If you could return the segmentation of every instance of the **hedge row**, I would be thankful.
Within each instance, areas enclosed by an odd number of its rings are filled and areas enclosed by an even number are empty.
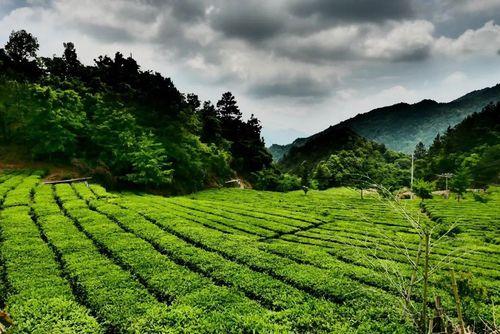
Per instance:
[[[13,333],[101,333],[102,329],[94,318],[90,316],[88,310],[76,302],[68,282],[61,277],[61,272],[54,254],[46,243],[42,239],[36,224],[31,219],[28,206],[18,206],[4,209],[0,214],[0,225],[2,232],[3,241],[0,246],[5,263],[6,276],[9,286],[8,296],[6,301],[7,309],[11,314],[15,322]]]
[[[264,272],[313,295],[326,298],[346,306],[343,316],[351,320],[354,326],[369,326],[372,330],[376,325],[381,332],[385,326],[400,328],[403,321],[396,310],[397,299],[391,295],[362,284],[356,281],[309,265],[299,264],[293,261],[259,250],[251,239],[242,236],[228,235],[201,227],[185,225],[185,219],[180,219],[148,204],[147,199],[129,198],[125,200],[117,200],[121,205],[141,213],[162,227],[198,246],[218,253],[231,260],[247,266],[254,270]]]
[[[239,291],[222,286],[215,285],[208,278],[204,277],[182,265],[176,263],[160,253],[150,244],[137,236],[124,230],[104,215],[89,209],[84,200],[79,199],[69,185],[57,185],[56,190],[57,197],[61,199],[62,205],[68,214],[87,235],[98,244],[101,249],[108,253],[119,263],[130,270],[135,275],[156,295],[177,307],[189,307],[197,310],[199,315],[195,325],[203,326],[206,331],[214,329],[221,330],[225,332],[263,330],[268,331],[281,329],[278,325],[274,325],[269,318],[272,313],[246,297]]]
[[[294,331],[303,332],[315,330],[320,331],[330,331],[348,328],[347,324],[341,325],[337,315],[341,313],[338,305],[324,300],[312,297],[306,293],[270,276],[263,273],[254,271],[245,266],[228,260],[220,255],[195,246],[170,233],[165,231],[136,213],[116,206],[98,201],[92,201],[91,207],[112,217],[123,227],[150,242],[159,250],[176,260],[210,277],[214,280],[234,287],[271,308],[282,311],[280,315],[281,320],[290,323]],[[289,319],[293,314],[293,321]]]
[[[18,184],[16,188],[9,192],[3,203],[3,206],[6,207],[24,205],[29,205],[31,200],[31,195],[36,185],[39,183],[40,177],[36,175],[30,175],[32,176],[25,177],[20,184]]]
[[[37,190],[34,209],[41,227],[50,244],[56,252],[63,266],[65,273],[70,279],[80,299],[84,301],[94,312],[107,331],[124,333],[129,332],[141,333],[140,327],[144,325],[144,319],[148,319],[152,314],[156,315],[167,313],[167,307],[150,295],[146,289],[129,274],[101,253],[87,237],[75,227],[72,221],[61,213],[55,214],[46,209],[39,211],[39,208],[53,208],[56,203],[52,193],[41,189],[50,187],[44,185]],[[166,323],[164,330],[169,328],[170,323]]]
[[[172,202],[188,208],[192,211],[197,211],[206,216],[215,217],[218,219],[223,219],[225,222],[242,224],[254,226],[279,233],[291,233],[298,230],[299,228],[271,220],[258,218],[249,216],[245,216],[226,211],[226,210],[205,205],[202,201],[196,201],[180,199],[174,199]]]

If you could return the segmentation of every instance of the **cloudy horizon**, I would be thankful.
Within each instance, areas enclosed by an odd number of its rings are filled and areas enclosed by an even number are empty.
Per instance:
[[[63,42],[74,41],[80,61],[90,65],[99,55],[121,52],[126,55],[132,54],[144,70],[153,70],[168,76],[183,93],[196,93],[203,100],[217,101],[225,90],[233,92],[245,116],[255,114],[262,122],[267,146],[273,143],[285,144],[300,136],[310,135],[357,114],[379,107],[400,102],[414,103],[427,98],[448,102],[470,91],[500,83],[500,0],[401,0],[397,1],[367,0],[277,0],[273,1],[251,0],[240,2],[225,0],[175,0],[159,1],[33,0],[29,1],[0,0],[0,44],[4,45],[11,31],[25,29],[37,37],[40,44],[40,55],[62,54]]]

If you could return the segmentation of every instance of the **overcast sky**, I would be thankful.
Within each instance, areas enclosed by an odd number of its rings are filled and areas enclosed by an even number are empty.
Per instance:
[[[216,102],[223,92],[232,91],[245,115],[255,114],[263,123],[266,143],[288,143],[297,137],[314,133],[357,114],[378,107],[403,101],[412,103],[428,97],[445,103],[470,91],[500,83],[500,0],[148,0],[34,0],[28,1],[0,0],[0,45],[4,45],[11,30],[26,29],[39,39],[41,55],[61,54],[64,42],[71,41],[75,43],[79,57],[84,63],[91,64],[99,54],[113,55],[117,51],[134,57],[144,69],[155,70],[170,78],[183,93],[192,92]]]

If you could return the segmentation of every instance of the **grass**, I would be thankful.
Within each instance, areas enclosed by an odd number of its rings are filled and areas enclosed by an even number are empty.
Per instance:
[[[81,333],[116,332],[120,333],[235,332],[411,333],[415,331],[412,323],[402,311],[401,281],[412,277],[412,267],[408,260],[415,257],[419,248],[419,237],[399,211],[373,193],[361,199],[356,191],[344,188],[321,191],[277,193],[235,189],[208,190],[188,196],[167,198],[146,194],[110,194],[101,186],[80,184],[49,186],[41,185],[39,173],[6,172],[0,175],[0,285],[5,292],[1,300],[15,321],[13,333]],[[478,332],[485,331],[499,313],[500,295],[499,188],[492,188],[480,203],[470,193],[462,202],[437,198],[425,201],[422,213],[417,201],[404,201],[405,210],[427,224],[434,226],[442,237],[429,258],[432,265],[442,264],[430,277],[428,306],[432,307],[434,298],[439,295],[447,315],[456,323],[456,310],[449,272],[451,268],[455,269],[465,323]],[[423,299],[418,283],[412,297],[416,301]]]

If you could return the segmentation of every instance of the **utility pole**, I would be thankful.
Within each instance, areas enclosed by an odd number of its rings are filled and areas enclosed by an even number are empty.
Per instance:
[[[448,179],[449,179],[454,176],[453,175],[452,173],[444,173],[436,175],[440,178],[445,178],[445,190],[448,191]]]
[[[411,193],[410,198],[413,199],[413,188],[414,170],[414,155],[412,152],[411,159],[411,176],[410,189]]]

